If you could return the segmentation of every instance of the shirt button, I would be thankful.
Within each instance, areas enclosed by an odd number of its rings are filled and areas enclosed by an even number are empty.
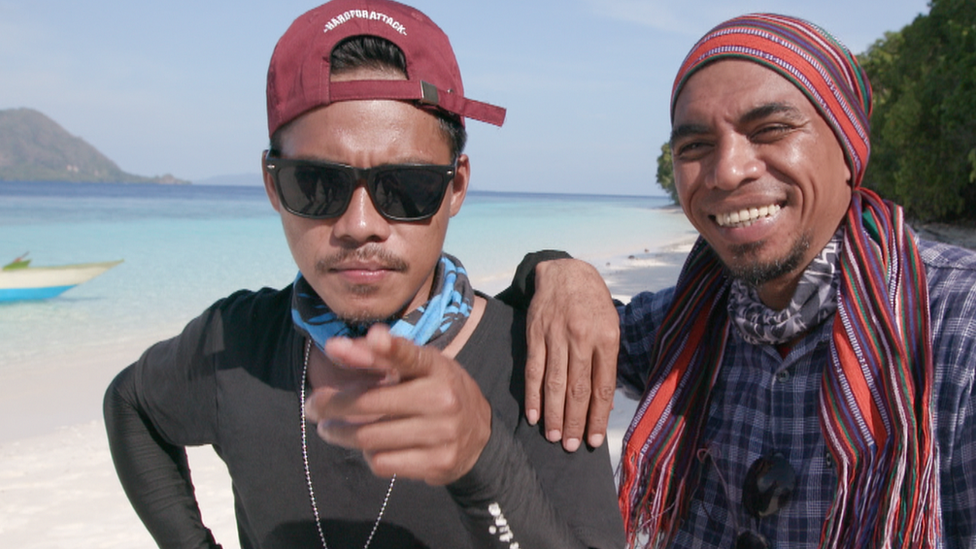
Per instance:
[[[825,467],[830,468],[834,467],[833,466],[833,460],[832,456],[828,451],[825,455],[824,459]]]
[[[789,370],[782,370],[775,374],[776,381],[780,383],[786,383],[790,378],[790,374]]]

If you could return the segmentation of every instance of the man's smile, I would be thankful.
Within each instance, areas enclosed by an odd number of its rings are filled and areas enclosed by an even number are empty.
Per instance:
[[[714,215],[714,219],[720,227],[727,228],[747,227],[751,225],[756,221],[760,219],[775,216],[781,209],[780,205],[775,203],[758,207],[745,208],[726,213]]]

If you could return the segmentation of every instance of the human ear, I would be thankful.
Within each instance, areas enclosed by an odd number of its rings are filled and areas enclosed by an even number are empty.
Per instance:
[[[461,154],[458,158],[456,172],[451,184],[448,190],[450,194],[450,213],[451,217],[455,216],[460,210],[466,195],[470,178],[470,162],[469,157],[465,154]]]
[[[281,208],[279,199],[272,176],[267,169],[267,158],[270,151],[264,150],[261,156],[261,169],[266,193],[272,206],[276,212],[281,212]]]

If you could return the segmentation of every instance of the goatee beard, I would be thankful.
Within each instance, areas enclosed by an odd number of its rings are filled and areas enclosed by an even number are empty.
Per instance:
[[[367,310],[353,310],[344,312],[336,312],[337,317],[349,326],[354,332],[358,331],[364,334],[371,325],[378,323],[382,323],[391,324],[403,316],[403,311],[397,311],[393,315],[384,317],[377,316],[375,313]],[[352,292],[361,296],[367,296],[375,292],[375,288],[355,286],[351,288]]]
[[[379,323],[384,323],[391,326],[398,318],[394,317],[383,319],[370,317],[366,315],[358,315],[354,314],[350,315],[339,316],[339,319],[343,321],[348,327],[354,336],[364,336],[372,325]]]
[[[805,234],[796,240],[788,253],[782,258],[769,262],[758,262],[750,259],[755,253],[765,245],[766,241],[742,245],[733,246],[730,249],[735,265],[725,264],[733,278],[740,279],[747,284],[756,288],[792,272],[799,268],[811,244],[810,235]]]

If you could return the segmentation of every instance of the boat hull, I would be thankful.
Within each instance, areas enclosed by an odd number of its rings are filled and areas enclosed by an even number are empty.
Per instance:
[[[117,261],[70,265],[51,267],[31,267],[0,271],[0,301],[12,301],[46,299],[57,296],[64,292],[101,274],[122,262]]]

